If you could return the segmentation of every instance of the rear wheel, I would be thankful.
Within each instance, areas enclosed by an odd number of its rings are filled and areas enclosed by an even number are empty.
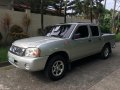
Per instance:
[[[104,59],[110,58],[109,57],[111,54],[111,47],[109,45],[105,45],[102,50],[100,55],[102,55],[100,56]]]
[[[60,79],[64,77],[65,73],[66,73],[67,65],[65,58],[61,56],[57,55],[57,56],[52,57],[47,64],[45,69],[45,73],[48,78],[55,81]]]

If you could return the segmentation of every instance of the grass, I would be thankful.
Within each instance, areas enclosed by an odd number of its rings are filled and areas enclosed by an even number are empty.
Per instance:
[[[8,59],[7,53],[9,48],[10,47],[2,47],[4,46],[0,47],[0,62],[7,61]]]
[[[116,41],[120,41],[120,34],[119,32],[116,36]]]

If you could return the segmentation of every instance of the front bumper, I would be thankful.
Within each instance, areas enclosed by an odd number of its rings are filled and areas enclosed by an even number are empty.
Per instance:
[[[45,67],[46,61],[47,63],[48,56],[36,58],[28,57],[24,57],[18,56],[14,54],[13,54],[10,52],[8,52],[8,61],[13,65],[18,68],[30,71],[36,71],[43,70]]]

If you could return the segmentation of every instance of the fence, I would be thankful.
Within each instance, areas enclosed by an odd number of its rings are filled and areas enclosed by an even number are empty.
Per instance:
[[[22,24],[23,17],[25,13],[26,12],[11,11],[13,10],[0,9],[0,23],[3,17],[4,17],[5,13],[9,14],[12,20],[12,22],[11,26],[14,25],[18,25],[22,27],[23,27]],[[37,36],[38,34],[38,29],[41,28],[41,14],[30,13],[30,11],[27,12],[31,19],[31,23],[29,31],[28,30],[29,36]],[[44,15],[44,27],[45,27],[49,25],[53,25],[59,23],[63,23],[64,21],[64,17],[52,16],[48,15]],[[90,20],[86,20],[79,17],[67,17],[67,22],[80,22],[80,21],[84,22],[88,22]],[[4,38],[5,38],[5,31],[1,28],[1,24],[0,27],[0,32],[2,33],[3,37]],[[2,40],[4,41],[5,39]]]

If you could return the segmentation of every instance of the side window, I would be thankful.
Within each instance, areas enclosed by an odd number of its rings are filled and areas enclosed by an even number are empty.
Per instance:
[[[97,26],[90,26],[92,34],[92,36],[99,36],[99,31]]]
[[[88,27],[86,26],[80,26],[80,28],[79,26],[74,34],[74,37],[72,38],[76,39],[88,37],[89,33],[88,31]]]

